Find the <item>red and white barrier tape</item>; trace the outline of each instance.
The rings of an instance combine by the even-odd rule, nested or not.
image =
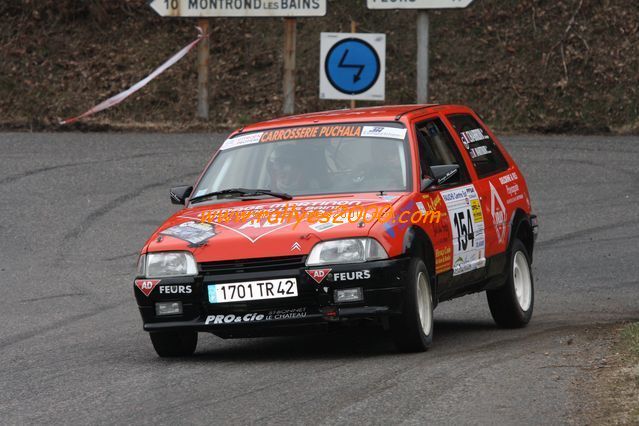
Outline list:
[[[122,102],[128,97],[142,88],[158,76],[181,59],[200,42],[206,37],[208,37],[208,34],[204,34],[201,28],[197,27],[199,34],[198,38],[189,44],[161,65],[145,78],[132,86],[128,89],[104,101],[78,116],[64,120],[60,122],[61,125],[70,124],[79,121],[79,120],[116,105]]]

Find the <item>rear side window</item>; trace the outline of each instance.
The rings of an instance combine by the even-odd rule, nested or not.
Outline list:
[[[488,134],[471,115],[465,114],[460,114],[456,115],[451,115],[447,117],[458,134],[463,144],[470,156],[478,177],[483,178],[507,169],[508,165],[502,154]]]

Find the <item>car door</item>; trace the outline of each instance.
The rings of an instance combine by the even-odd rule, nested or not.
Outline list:
[[[471,112],[446,114],[446,119],[450,124],[465,150],[465,154],[472,165],[472,170],[476,176],[475,185],[481,199],[486,226],[486,256],[489,258],[506,250],[508,235],[509,214],[506,194],[503,186],[500,182],[500,178],[510,173],[509,165],[499,148],[494,142],[487,130]]]
[[[445,233],[434,229],[435,266],[437,274],[442,274],[440,280],[442,296],[449,292],[454,292],[455,288],[473,283],[482,278],[485,261],[485,245],[483,216],[479,197],[459,148],[440,117],[435,117],[416,122],[414,131],[418,142],[421,176],[432,176],[431,166],[458,164],[459,172],[449,180],[440,185],[428,187],[421,195],[427,208],[431,210],[442,209],[446,214],[441,216],[440,228],[445,228]]]

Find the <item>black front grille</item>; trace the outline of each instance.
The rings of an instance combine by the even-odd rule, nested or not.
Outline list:
[[[287,269],[295,269],[305,267],[305,256],[286,256],[284,257],[261,258],[253,259],[244,259],[228,261],[209,262],[199,263],[200,271],[205,274],[227,274],[251,272],[273,271]]]

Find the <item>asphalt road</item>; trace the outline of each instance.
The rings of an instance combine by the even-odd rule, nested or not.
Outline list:
[[[639,318],[639,208],[639,137],[556,137],[538,136],[502,138],[526,175],[541,228],[533,266],[536,288],[535,312],[530,326],[520,330],[499,330],[493,325],[483,293],[441,304],[435,312],[435,344],[426,354],[397,354],[388,336],[371,330],[348,330],[330,334],[248,340],[225,340],[203,334],[193,359],[164,360],[157,358],[142,326],[132,293],[132,281],[138,250],[151,232],[176,208],[170,204],[167,190],[172,184],[191,183],[221,140],[222,135],[85,134],[42,134],[8,133],[0,136],[0,423],[208,423],[308,423],[519,424],[564,423],[579,414],[583,401],[574,383],[584,371],[576,360],[587,356],[591,343],[583,334],[594,325]]]

